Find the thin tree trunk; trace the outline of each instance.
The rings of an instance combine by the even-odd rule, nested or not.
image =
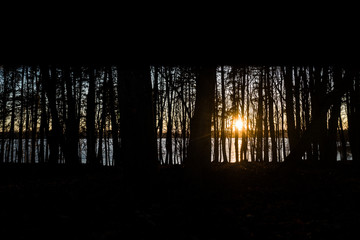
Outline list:
[[[0,163],[0,164],[4,162],[5,146],[5,141],[6,137],[5,133],[6,125],[7,109],[8,95],[8,87],[7,68],[6,70],[4,66],[3,71],[3,77],[4,81],[3,85],[3,89],[2,106],[1,105],[2,111],[2,132],[1,137],[2,135],[1,142]]]
[[[31,155],[30,159],[31,163],[35,163],[35,159],[36,145],[37,138],[38,114],[39,102],[40,98],[39,95],[40,83],[37,76],[36,69],[32,71],[35,76],[33,76],[33,86],[36,85],[36,94],[34,94],[34,101],[35,105],[34,114],[32,120],[32,124],[31,151]]]
[[[284,75],[284,83],[286,94],[286,100],[285,98],[286,104],[286,109],[287,129],[288,137],[290,148],[290,153],[296,144],[296,136],[295,121],[294,116],[293,95],[293,70],[291,66],[287,66],[285,71],[283,69]]]
[[[225,96],[225,87],[224,70],[224,66],[221,66],[221,89],[222,103],[221,122],[221,141],[223,158],[223,162],[226,163],[228,162],[226,152],[226,145],[225,126],[225,115],[226,111]]]
[[[268,138],[269,140],[268,121],[268,104],[269,94],[268,96],[269,91],[268,90],[269,86],[267,82],[268,82],[268,68],[265,68],[264,71],[265,71],[264,78],[264,94],[265,92],[264,101],[265,108],[264,125],[264,162],[269,162],[269,143]]]
[[[256,138],[257,136],[256,151],[256,161],[262,162],[263,160],[263,113],[263,71],[261,70],[259,82],[258,91],[258,107],[256,125],[256,129],[257,133]]]
[[[22,163],[23,157],[23,126],[24,122],[23,121],[24,103],[24,86],[25,70],[25,66],[23,66],[21,75],[21,80],[20,99],[20,117],[18,135],[18,157],[17,161],[18,163]]]
[[[244,122],[245,112],[245,97],[246,77],[247,77],[246,68],[244,67],[243,69],[241,89],[241,120],[243,123],[242,129],[241,132],[242,132],[240,152],[240,161],[243,161],[248,162],[246,154],[247,150],[247,137],[246,130],[245,126],[248,126],[248,122]],[[248,117],[247,116],[247,121],[248,121]],[[246,103],[249,104],[249,102]]]
[[[86,121],[86,128],[87,150],[87,164],[96,166],[101,164],[98,160],[99,160],[96,156],[96,149],[95,151],[96,145],[95,123],[95,84],[96,79],[95,78],[94,67],[90,65],[89,70],[89,85],[87,99]]]
[[[45,152],[44,148],[45,132],[45,126],[47,126],[47,118],[46,107],[45,90],[45,86],[44,81],[48,81],[45,79],[45,80],[42,78],[47,77],[48,77],[48,72],[47,74],[43,74],[45,73],[41,71],[41,96],[41,113],[40,128],[39,132],[40,142],[40,146],[39,155],[40,153],[39,159],[39,163],[42,164],[45,162],[45,155],[44,157]],[[48,141],[46,144],[47,147],[48,143]],[[46,135],[48,135],[47,132]]]
[[[104,164],[103,159],[103,151],[107,149],[105,148],[104,150],[103,145],[103,141],[106,141],[105,137],[106,135],[106,128],[104,134],[104,129],[106,126],[107,105],[108,100],[107,99],[107,82],[106,72],[103,74],[105,74],[103,82],[102,89],[103,94],[102,95],[102,109],[100,122],[99,131],[99,136],[98,155],[98,160],[102,166]]]
[[[273,111],[274,105],[274,101],[273,84],[273,79],[270,79],[270,74],[268,70],[267,72],[267,90],[269,115],[269,126],[270,130],[271,146],[271,158],[273,163],[278,161],[277,156],[277,144],[275,135],[274,118],[274,109]]]
[[[118,127],[115,109],[115,98],[114,83],[112,74],[112,70],[109,66],[108,70],[109,82],[108,86],[109,98],[109,108],[111,120],[112,131],[113,151],[113,163],[115,166],[119,166],[121,164],[120,153],[119,137],[118,132]]]
[[[12,92],[12,110],[11,115],[10,134],[10,162],[12,163],[15,161],[14,156],[17,153],[14,153],[14,140],[15,136],[14,131],[15,121],[15,117],[16,99],[16,74],[17,70],[15,69],[13,69],[12,78],[11,76]]]
[[[233,77],[232,81],[233,87],[233,98],[232,96],[233,104],[233,115],[234,113],[233,119],[238,119],[238,114],[239,116],[238,109],[238,100],[237,93],[238,91],[235,80],[236,74],[236,70],[233,66]],[[239,134],[238,135],[239,130],[236,125],[235,123],[234,126],[234,137],[235,147],[234,145],[235,151],[235,162],[238,163],[239,161],[239,146],[238,142]]]
[[[299,71],[298,67],[295,67],[294,72],[294,76],[295,82],[294,89],[295,107],[295,133],[296,131],[295,137],[297,140],[300,136],[301,132],[301,126],[300,107],[300,80]]]
[[[64,67],[63,72],[64,78],[66,85],[67,106],[68,112],[67,110],[66,132],[65,130],[66,140],[66,151],[64,151],[65,159],[66,164],[68,164],[72,166],[80,164],[80,161],[78,153],[79,130],[78,120],[76,114],[76,102],[75,95],[73,92],[73,83],[70,74],[70,67]]]
[[[170,92],[170,85],[172,80],[172,76],[171,69],[167,69],[169,70],[168,76],[166,80],[166,87],[167,107],[167,118],[166,137],[166,158],[165,160],[166,164],[172,164],[173,160],[172,159],[173,152],[172,154],[172,126],[173,128],[172,119],[172,95]]]
[[[307,129],[309,127],[310,123],[310,110],[309,97],[310,93],[308,80],[306,70],[306,68],[305,67],[302,73],[303,87],[302,95],[303,95],[302,99],[303,105],[304,119],[305,125],[305,129]],[[307,155],[307,160],[312,160],[313,156],[312,157],[311,143],[307,146],[306,157]]]
[[[337,160],[337,133],[338,119],[340,115],[341,99],[340,97],[333,105],[331,111],[331,115],[329,121],[329,135],[327,140],[328,142],[328,157],[327,161],[332,162],[336,162]],[[339,88],[339,84],[341,84],[342,76],[342,69],[337,66],[335,66],[333,72],[334,90],[335,92]]]
[[[213,159],[214,163],[218,163],[219,161],[219,139],[218,120],[218,95],[217,86],[217,82],[215,82],[214,95],[215,93],[214,100],[214,112],[213,116],[214,132],[213,136],[214,142],[214,157]]]

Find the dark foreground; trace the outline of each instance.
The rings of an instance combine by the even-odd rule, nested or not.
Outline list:
[[[37,166],[0,166],[0,239],[208,239],[359,239],[360,207],[360,166],[349,163],[336,164],[331,166],[321,166],[317,164],[302,164],[296,167],[286,164],[250,164],[218,166],[213,168],[200,187],[185,182],[183,168],[161,168],[152,179],[136,179],[125,177],[119,170],[110,168],[92,169],[88,168],[70,169],[62,167],[53,169]]]

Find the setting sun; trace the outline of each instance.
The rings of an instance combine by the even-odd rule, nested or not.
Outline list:
[[[238,129],[242,129],[243,125],[243,121],[240,119],[236,119],[234,125],[235,123],[235,127]]]

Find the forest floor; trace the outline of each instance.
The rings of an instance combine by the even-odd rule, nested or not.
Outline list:
[[[52,168],[38,166],[0,165],[0,239],[157,239],[346,239],[359,239],[360,207],[360,165],[349,162],[323,166],[318,163],[303,163],[297,165],[256,163],[220,165],[214,166],[198,185],[186,181],[183,167],[160,167],[157,173],[150,179],[136,179],[127,177],[118,169],[106,167],[95,169],[84,166],[77,169],[70,169],[63,166]]]

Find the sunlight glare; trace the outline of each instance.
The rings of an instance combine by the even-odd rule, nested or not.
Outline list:
[[[236,119],[235,122],[235,127],[238,129],[242,129],[243,125],[243,121],[240,119]]]

